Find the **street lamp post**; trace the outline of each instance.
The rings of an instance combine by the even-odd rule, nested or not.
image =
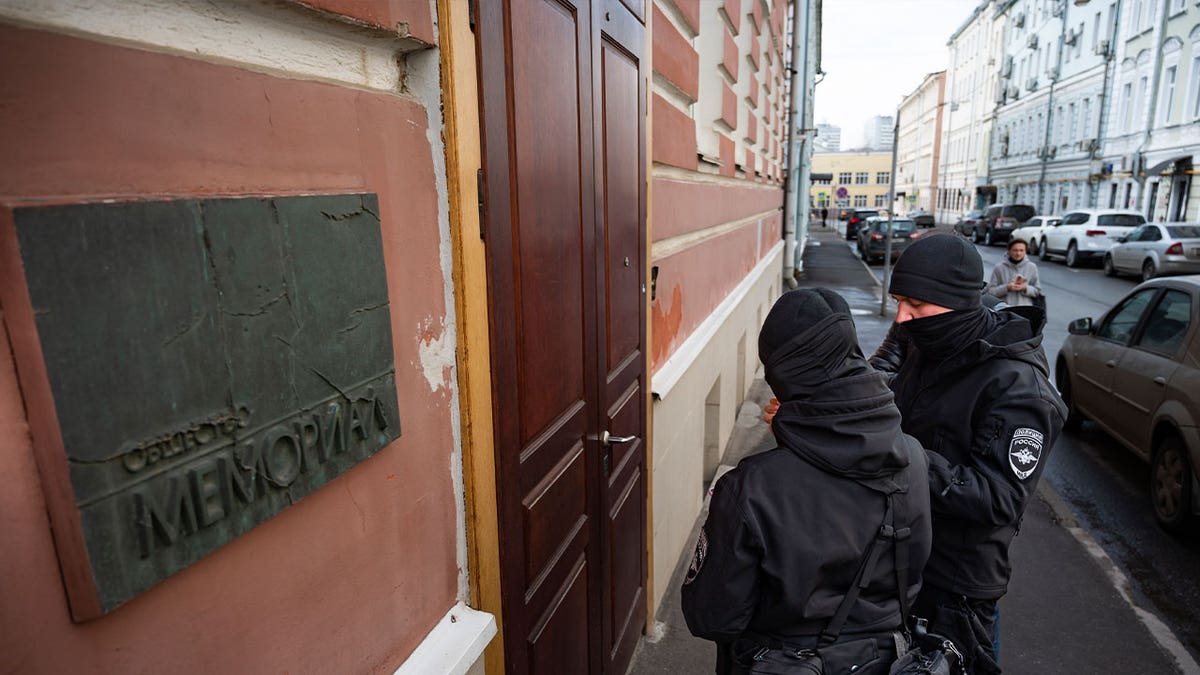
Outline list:
[[[892,238],[892,227],[894,217],[898,135],[900,120],[900,109],[897,108],[895,118],[889,192],[889,198],[891,202],[888,213],[887,231],[885,237],[885,257],[880,312],[880,316],[887,316],[887,303],[890,281]]]

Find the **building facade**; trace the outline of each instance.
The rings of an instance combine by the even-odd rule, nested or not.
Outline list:
[[[893,116],[876,115],[865,124],[865,149],[880,151],[889,151],[893,148],[895,131],[894,126],[895,122]]]
[[[819,33],[820,0],[652,0],[479,3],[415,0],[208,3],[185,0],[66,0],[0,6],[0,70],[10,91],[0,125],[8,160],[0,170],[0,466],[10,483],[0,495],[7,545],[0,552],[0,651],[24,672],[355,672],[436,673],[624,672],[671,579],[757,364],[756,331],[784,283],[783,213],[792,6],[801,36]],[[803,64],[811,83],[820,58]]]
[[[998,70],[992,66],[997,62],[994,38],[1000,33],[994,0],[985,0],[972,13],[959,29],[953,33],[947,43],[949,59],[946,75],[947,94],[941,143],[939,191],[935,216],[938,223],[952,224],[971,209],[980,209],[994,201],[995,188],[988,182],[991,128],[997,88]]]
[[[831,175],[832,179],[814,178],[809,192],[810,201],[815,208],[862,208],[885,209],[890,205],[887,196],[890,187],[892,154],[888,152],[847,151],[836,153],[814,153],[812,160],[812,170],[815,175]]]
[[[1200,6],[1181,0],[1133,2],[1126,0],[1118,4],[1113,22],[1118,28],[1118,38],[1110,45],[1112,92],[1101,136],[1102,148],[1097,190],[1097,205],[1140,210],[1150,221],[1200,221],[1200,191],[1193,187],[1195,168],[1200,159]]]
[[[919,209],[932,213],[936,205],[936,197],[939,185],[939,166],[942,148],[939,140],[942,136],[945,95],[945,70],[927,75],[918,87],[901,101],[898,112],[900,118],[896,143],[897,166],[895,210],[900,214]]]
[[[820,123],[816,125],[816,136],[813,142],[816,152],[839,152],[841,149],[841,127],[826,123]]]

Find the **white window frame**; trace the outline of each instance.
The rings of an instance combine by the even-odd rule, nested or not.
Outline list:
[[[1159,106],[1158,124],[1165,127],[1171,123],[1178,77],[1178,64],[1167,64],[1163,70]]]
[[[1132,130],[1132,94],[1133,82],[1125,82],[1122,87],[1121,116],[1121,128],[1123,133],[1130,133]]]
[[[1193,43],[1193,55],[1191,66],[1190,86],[1191,90],[1189,100],[1187,117],[1192,121],[1200,120],[1200,42]]]

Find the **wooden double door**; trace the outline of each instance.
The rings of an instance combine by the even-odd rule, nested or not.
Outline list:
[[[645,135],[644,7],[630,0],[489,0],[480,3],[476,22],[484,157],[484,220],[487,253],[501,572],[502,624],[508,674],[625,673],[645,621],[647,562],[646,550],[645,363],[644,335]]]

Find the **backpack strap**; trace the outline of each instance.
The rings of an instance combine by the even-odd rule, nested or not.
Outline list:
[[[896,530],[894,521],[889,525],[893,529],[894,547],[894,566],[901,611],[901,629],[906,638],[910,637],[909,620],[911,610],[908,595],[908,577],[910,561],[908,550],[910,537],[912,533],[911,526],[897,529]],[[905,493],[898,492],[888,496],[889,500],[899,501],[901,513],[905,513]]]
[[[850,611],[862,589],[869,585],[872,575],[882,551],[881,542],[896,537],[893,525],[894,513],[892,494],[887,494],[886,499],[887,506],[883,522],[877,533],[868,546],[861,560],[852,584],[844,596],[837,610],[820,635],[819,645],[826,646],[836,641],[844,625]]]

